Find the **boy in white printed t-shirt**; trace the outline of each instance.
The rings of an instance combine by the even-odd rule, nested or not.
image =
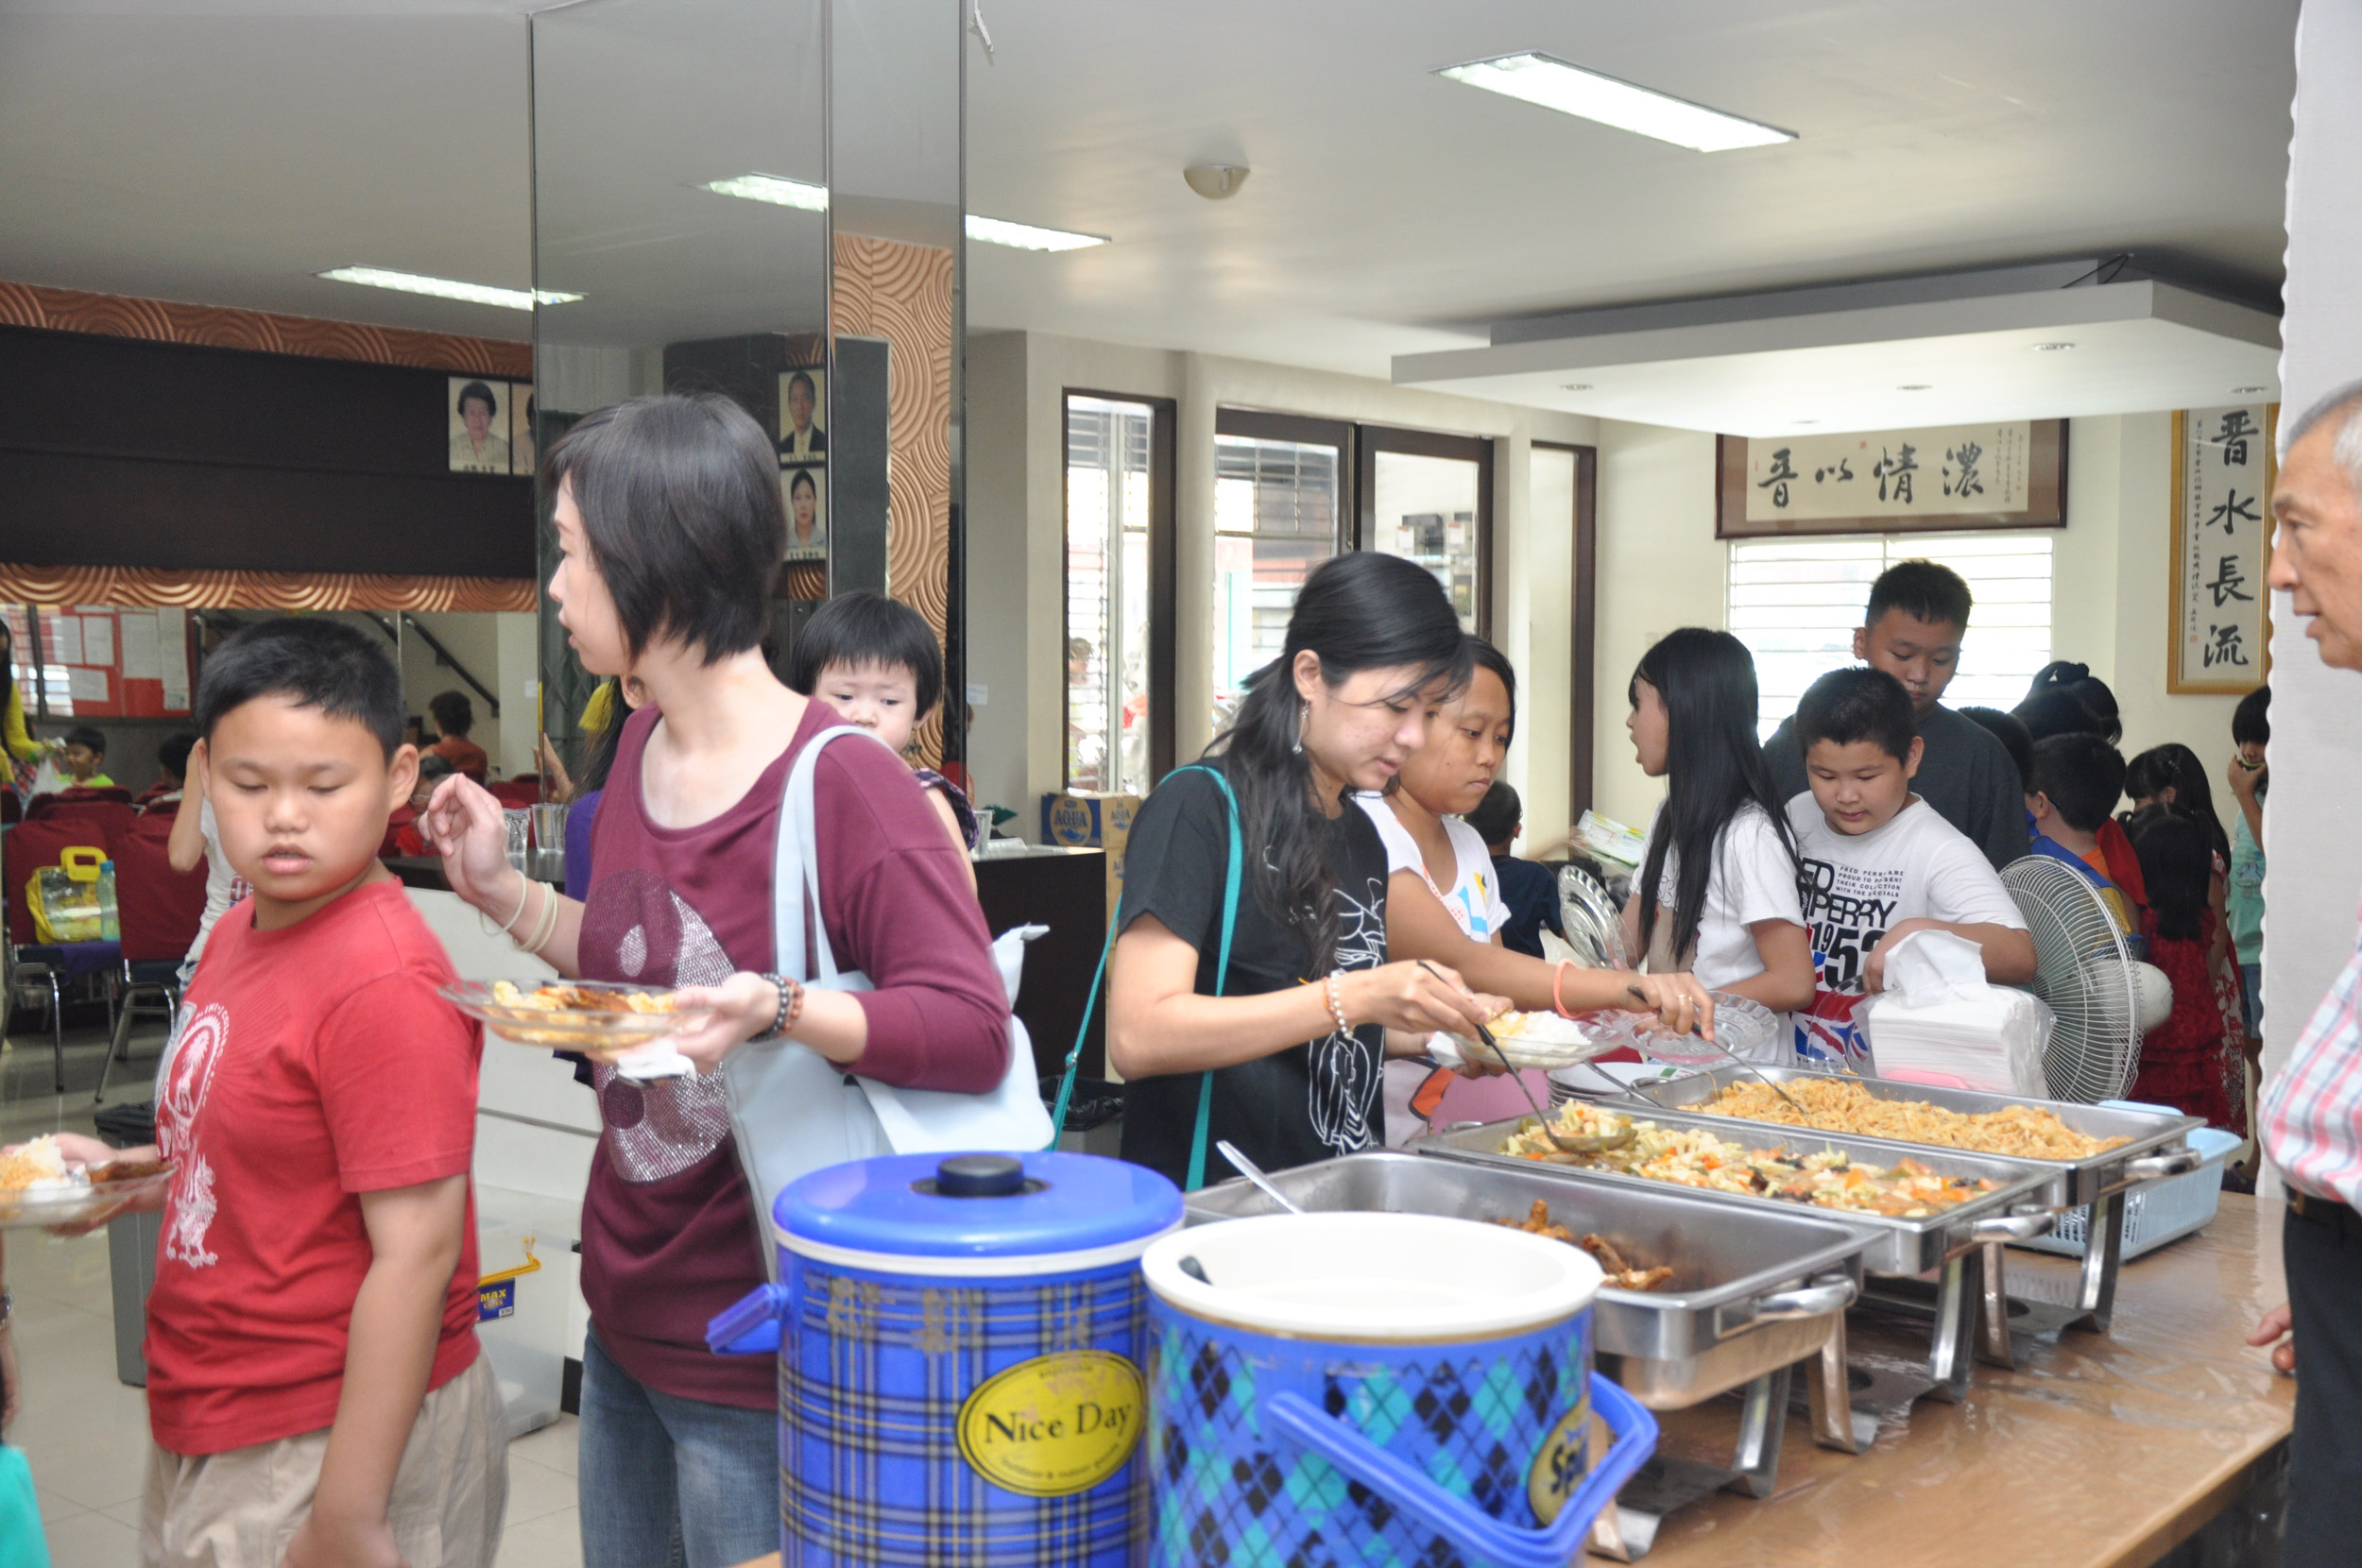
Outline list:
[[[2021,984],[2033,978],[2036,952],[2017,907],[1977,845],[1910,792],[1923,754],[1908,692],[1896,678],[1874,668],[1833,672],[1815,682],[1800,704],[1793,731],[1804,753],[1809,791],[1791,799],[1787,809],[1799,846],[1801,891],[1820,980],[1813,1008],[1794,1015],[1799,1060],[1867,1068],[1870,1054],[1853,1017],[1864,997],[1884,988],[1886,958],[1904,938],[1926,929],[1950,931],[1980,946],[1989,982]]]

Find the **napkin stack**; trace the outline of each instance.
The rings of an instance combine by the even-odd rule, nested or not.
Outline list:
[[[1951,932],[1928,930],[1909,936],[1889,955],[1885,967],[1886,990],[1864,1005],[1861,1015],[1879,1077],[2040,1098],[2048,1096],[2042,1058],[2054,1019],[2047,1006],[2028,993],[1987,984],[1979,946]]]

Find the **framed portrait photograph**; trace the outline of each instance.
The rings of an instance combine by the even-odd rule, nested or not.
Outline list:
[[[824,464],[827,448],[826,425],[826,371],[818,366],[779,371],[779,452],[783,466]]]
[[[535,429],[534,385],[530,383],[512,382],[507,383],[510,418],[510,473],[529,477],[534,474],[538,461]]]
[[[781,483],[788,521],[787,561],[826,560],[827,543],[825,465],[815,462],[789,465],[782,458]]]
[[[511,471],[511,422],[509,382],[454,375],[447,381],[447,407],[449,429],[449,469],[454,472],[508,475]]]

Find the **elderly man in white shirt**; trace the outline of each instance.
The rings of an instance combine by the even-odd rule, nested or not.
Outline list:
[[[2274,1345],[2273,1361],[2282,1371],[2295,1371],[2295,1346],[2304,1346],[2290,1447],[2289,1501],[2283,1561],[2289,1568],[2353,1562],[2362,1544],[2362,946],[2358,948],[2310,1019],[2286,1065],[2265,1093],[2260,1128],[2263,1146],[2288,1185],[2289,1208],[2283,1241],[2290,1301],[2268,1314],[2250,1342]],[[2329,666],[2362,672],[2362,381],[2323,398],[2294,425],[2272,501],[2277,535],[2268,583],[2292,594],[2292,605]]]

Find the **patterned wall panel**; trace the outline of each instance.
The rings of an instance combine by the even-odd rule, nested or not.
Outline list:
[[[886,578],[891,595],[919,610],[942,642],[946,623],[950,463],[949,447],[950,377],[953,258],[950,250],[857,235],[835,236],[830,321],[834,332],[887,338],[890,345],[889,438],[892,467]],[[931,766],[940,760],[940,715],[916,736],[920,754]]]
[[[0,323],[184,344],[447,370],[529,380],[533,374],[531,344],[81,292],[0,281]]]
[[[490,578],[175,571],[93,567],[35,567],[0,565],[0,604],[84,604],[144,607],[230,608],[297,611],[366,610],[532,612],[536,606],[536,585],[533,581]]]

